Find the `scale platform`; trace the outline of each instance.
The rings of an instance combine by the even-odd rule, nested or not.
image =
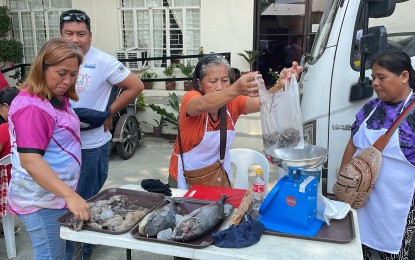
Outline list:
[[[315,177],[306,175],[302,172],[308,169],[319,167],[327,158],[328,151],[324,148],[312,145],[305,144],[303,149],[293,148],[276,148],[272,146],[265,149],[264,152],[269,161],[274,165],[288,170],[288,175],[280,179],[265,199],[258,212],[262,215],[257,219],[261,221],[266,229],[284,233],[305,236],[313,236],[317,234],[324,222],[316,218],[317,214],[317,199],[318,181]]]

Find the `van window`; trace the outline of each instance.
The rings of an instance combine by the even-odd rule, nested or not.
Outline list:
[[[309,57],[307,57],[307,62],[311,63],[315,63],[318,59],[323,53],[326,47],[327,43],[330,33],[338,8],[338,4],[339,0],[328,0],[323,16],[320,22],[319,29],[315,38],[311,52]]]
[[[415,7],[415,1],[413,0],[397,3],[393,14],[389,17],[377,18],[369,18],[369,28],[382,25],[385,26],[387,32],[388,50],[404,50],[410,57],[415,56],[415,22],[413,16],[413,11]],[[355,30],[355,44],[352,48],[352,61],[355,70],[359,70],[360,66],[360,54],[358,49],[359,43],[359,37],[361,30],[361,22],[357,22]],[[370,68],[371,64],[370,59],[366,64],[366,69]],[[361,16],[362,12],[360,12]]]
[[[382,18],[373,18],[369,19],[369,27],[380,25],[385,26],[387,32],[388,44],[388,50],[400,49],[406,52],[410,56],[414,56],[415,52],[415,23],[413,11],[415,7],[415,0],[405,1],[406,2],[397,3],[394,12],[391,16]]]

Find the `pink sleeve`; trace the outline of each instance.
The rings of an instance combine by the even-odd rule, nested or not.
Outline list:
[[[39,150],[46,151],[52,137],[55,122],[53,118],[45,111],[36,106],[30,105],[15,112],[12,116],[12,120],[14,127],[16,138],[17,147],[19,152],[23,152],[27,149],[35,149]],[[23,151],[20,149],[24,149]]]

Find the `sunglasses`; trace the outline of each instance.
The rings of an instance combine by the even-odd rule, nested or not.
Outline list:
[[[65,21],[70,21],[76,19],[78,21],[88,21],[89,19],[85,14],[77,13],[71,13],[63,15],[62,20]]]

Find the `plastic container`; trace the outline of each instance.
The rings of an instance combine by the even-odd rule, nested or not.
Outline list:
[[[261,168],[260,168],[256,170],[256,176],[253,185],[254,202],[257,203],[262,203],[263,199],[264,199],[265,189],[265,182],[263,176],[263,172]]]

